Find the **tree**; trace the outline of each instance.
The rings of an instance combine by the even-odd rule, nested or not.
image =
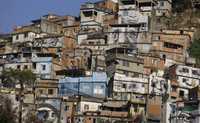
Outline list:
[[[19,102],[20,100],[19,107],[19,123],[22,123],[22,106],[23,102],[22,95],[25,86],[32,86],[33,88],[34,84],[34,83],[36,79],[36,75],[30,70],[20,70],[10,69],[7,69],[3,70],[1,75],[2,81],[3,86],[5,86],[9,88],[15,88],[17,84],[18,85],[20,86],[20,87],[18,91],[19,91]]]
[[[35,115],[37,114],[35,114],[31,112],[31,113],[28,114],[26,120],[25,118],[25,123],[44,123],[40,120],[39,120],[37,116]]]
[[[16,117],[15,112],[12,106],[12,102],[8,97],[0,95],[0,123],[16,123]]]
[[[197,64],[198,65],[200,65],[200,39],[195,39],[192,44],[190,48],[189,47],[189,52],[192,57],[196,58]]]
[[[191,0],[172,0],[172,4],[173,12],[178,12],[179,13],[183,12],[187,9],[191,9],[192,8],[192,4]]]

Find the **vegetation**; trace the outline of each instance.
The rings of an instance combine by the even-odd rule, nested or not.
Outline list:
[[[34,113],[29,113],[27,116],[26,120],[25,118],[25,123],[42,123],[44,122],[40,121]]]
[[[2,82],[4,87],[13,88],[17,87],[15,86],[17,85],[21,86],[20,87],[18,91],[19,91],[19,102],[20,100],[19,107],[19,117],[18,122],[21,123],[22,123],[22,106],[23,102],[22,95],[25,86],[31,86],[32,84],[32,88],[36,79],[36,77],[34,73],[33,74],[31,70],[21,70],[9,69],[5,69],[4,71],[3,69],[1,76]]]
[[[12,106],[12,102],[8,97],[0,95],[0,123],[16,123],[16,117],[15,112]]]
[[[192,44],[190,48],[189,47],[189,52],[192,57],[196,58],[197,64],[199,67],[200,65],[200,39],[195,39]]]
[[[177,12],[178,13],[183,12],[187,9],[188,9],[192,8],[192,4],[191,0],[172,0],[173,2],[172,6],[173,4],[173,12]]]

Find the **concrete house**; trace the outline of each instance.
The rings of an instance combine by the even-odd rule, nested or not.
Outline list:
[[[125,74],[126,76],[137,77],[142,77],[143,75],[144,67],[144,63],[143,59],[139,58],[136,57],[133,49],[126,48],[120,47],[118,48],[113,48],[109,50],[106,51],[106,60],[107,70],[108,76],[113,76],[115,72],[116,73]]]
[[[172,9],[172,0],[158,0],[158,3],[156,9],[156,16],[168,16],[169,17],[171,13]]]
[[[13,44],[18,43],[31,42],[36,38],[41,36],[37,33],[32,31],[24,31],[26,32],[21,32],[13,33],[12,36],[13,34],[12,39],[12,43],[15,43]]]
[[[107,76],[105,72],[93,72],[90,76],[80,77],[65,77],[64,79],[60,79],[59,82],[59,92],[60,96],[67,96],[80,95],[92,97],[101,98],[106,98],[107,96],[107,86],[108,80]]]
[[[172,100],[185,100],[183,99],[188,98],[189,89],[193,88],[199,85],[200,79],[200,70],[199,68],[195,68],[183,65],[172,65],[174,66],[170,66],[168,71],[167,73],[169,78],[171,82],[171,91],[170,95]]]
[[[168,58],[170,60],[172,60],[176,63],[184,63],[186,59],[187,55],[187,50],[190,45],[191,41],[191,39],[190,35],[186,34],[185,34],[181,31],[166,31],[164,30],[160,32],[154,32],[152,35],[152,46],[151,53],[153,53],[155,55],[159,55],[160,57],[165,59],[166,61],[167,62]],[[166,62],[166,65],[168,64]]]

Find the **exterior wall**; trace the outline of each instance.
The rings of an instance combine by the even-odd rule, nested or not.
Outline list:
[[[62,27],[60,25],[56,24],[44,19],[42,19],[41,22],[41,31],[45,33],[52,34],[61,34],[62,30]]]
[[[88,111],[98,111],[100,106],[101,106],[101,103],[92,102],[82,101],[78,104],[79,109],[78,107],[78,111],[83,112],[81,113]]]
[[[184,63],[187,55],[187,48],[189,47],[190,43],[190,36],[188,35],[175,34],[169,33],[154,33],[152,37],[152,53],[156,55],[160,55],[161,57],[165,57],[166,59],[170,59],[175,61]]]
[[[80,27],[80,22],[77,22],[76,25],[65,27],[63,29],[64,35],[67,36],[74,38],[76,38],[77,33],[78,33],[80,29],[79,25]]]
[[[110,75],[111,74],[115,72],[117,73],[124,74],[127,76],[136,77],[143,76],[144,67],[143,62],[143,60],[130,55],[118,54],[119,53],[115,54],[110,54],[106,56],[106,61],[109,61],[116,60],[118,64],[113,64],[115,63],[107,65],[107,73],[108,71]]]
[[[141,63],[132,62],[127,60],[122,59],[118,59],[119,63],[116,67],[117,71],[126,71],[132,73],[130,72],[141,74],[143,74],[143,64]],[[122,62],[128,62],[128,65],[127,66],[122,64],[125,64]],[[134,76],[133,74],[132,76]]]
[[[125,75],[119,74],[116,73],[114,77],[113,86],[113,99],[120,100],[131,100],[131,101],[136,103],[145,104],[146,101],[144,100],[146,99],[145,94],[149,93],[148,92],[148,80],[143,78],[125,77]]]
[[[130,9],[131,10],[126,10],[122,9],[124,10],[119,10],[118,14],[119,16],[118,20],[118,24],[141,24],[140,31],[148,31],[148,23],[149,19],[148,16],[142,15],[139,11]]]
[[[158,3],[156,9],[156,16],[170,16],[170,15],[172,8],[172,1],[170,0],[158,0]]]
[[[152,45],[151,40],[151,35],[152,37],[151,33],[145,32],[144,33],[140,33],[138,34],[137,43],[137,48],[139,53],[149,53],[151,49]]]
[[[93,76],[89,77],[82,77],[72,78],[68,77],[64,79],[60,79],[59,81],[60,85],[59,86],[60,92],[59,92],[61,96],[72,95],[79,95],[77,94],[96,97],[103,98],[105,98],[107,94],[107,88],[106,90],[107,81],[108,83],[107,77],[105,73],[95,73],[94,71]]]
[[[81,26],[82,24],[83,23],[92,22],[92,21],[96,23],[102,23],[103,21],[103,16],[106,14],[102,11],[97,11],[99,10],[95,9],[95,4],[93,4],[87,3],[89,4],[85,4],[81,6],[81,15],[80,13],[81,19]],[[87,16],[86,16],[85,12],[89,12],[91,13]]]
[[[33,67],[33,72],[43,78],[50,79],[52,76],[52,58],[50,57],[33,57],[32,60],[32,62],[36,64],[35,67],[34,69]]]
[[[112,10],[113,12],[117,12],[118,8],[117,1],[115,0],[116,1],[112,0],[106,0],[102,2],[101,1],[96,3],[95,2],[96,6],[98,6],[100,8]]]
[[[71,16],[60,16],[62,17],[58,17],[50,19],[49,20],[55,23],[63,26],[63,27],[68,26],[74,25],[74,24],[76,21],[75,17],[76,18],[77,17]]]
[[[123,1],[127,2],[124,0],[119,0],[119,10],[132,9],[136,9],[137,5],[136,7],[136,1],[132,0],[129,1],[132,1],[132,3],[126,4],[123,3]]]
[[[33,32],[23,32],[25,33],[21,33],[13,34],[12,39],[12,43],[21,43],[31,41],[33,41],[34,38],[39,37],[39,34],[37,34]],[[27,35],[26,37],[24,36]]]
[[[26,69],[30,69],[31,71],[32,67],[32,63],[22,63],[18,62],[20,63],[10,63],[4,64],[4,67],[7,68],[18,69],[22,70]]]
[[[73,112],[74,114],[73,110],[74,106],[74,102],[63,102],[64,104],[62,106],[62,116],[61,117],[63,118],[63,122],[61,123],[71,123],[72,122]]]
[[[176,73],[177,75],[184,76],[189,78],[200,79],[200,69],[199,68],[195,68],[187,66],[182,65],[178,65],[176,69]]]
[[[148,119],[157,120],[161,120],[161,113],[162,111],[161,106],[162,102],[161,101],[161,97],[159,96],[154,96],[153,98],[149,98],[148,100],[147,107],[147,117]]]
[[[36,84],[36,96],[39,97],[57,97],[58,95],[58,84],[57,80],[39,80]]]
[[[86,69],[84,70],[90,69],[90,57],[91,55],[90,50],[86,49],[81,49],[75,48],[77,49],[73,49],[70,47],[68,48],[64,48],[61,55],[61,58],[62,62],[61,60],[62,65],[68,68],[69,69],[75,68]],[[67,45],[66,47],[68,47]]]
[[[86,40],[88,36],[87,34],[79,34],[78,37],[78,44],[80,44],[84,42],[84,40]]]
[[[50,36],[48,37],[36,38],[33,43],[33,47],[43,47],[47,48],[58,47],[63,47],[64,41],[64,37],[52,36],[53,37]]]
[[[193,88],[199,85],[200,79],[199,75],[200,73],[200,69],[186,66],[182,65],[175,65],[170,67],[169,72],[171,83],[172,84],[171,97],[173,97],[178,100],[181,99],[187,99],[188,97],[189,89]]]
[[[164,76],[164,71],[157,71],[159,72],[155,72],[150,75],[149,82],[149,94],[157,95],[159,96],[163,94],[169,94],[170,92],[170,82],[164,79],[166,78],[162,77]]]
[[[180,91],[184,91],[184,98],[188,98],[189,89],[193,88],[199,85],[200,79],[200,69],[196,68],[189,67],[185,66],[181,66],[179,65],[176,69],[177,80],[179,84],[179,89],[177,90],[180,97]],[[194,73],[193,75],[192,71],[196,71],[195,75]],[[184,73],[184,69],[186,70]]]
[[[144,59],[144,67],[146,68],[150,68],[152,70],[156,70],[154,69],[159,70],[164,70],[165,66],[165,64],[164,60],[158,57],[145,56],[143,57]]]
[[[138,31],[138,27],[112,27],[111,31],[109,35],[109,39],[108,44],[113,44],[128,43],[133,43],[137,42]]]

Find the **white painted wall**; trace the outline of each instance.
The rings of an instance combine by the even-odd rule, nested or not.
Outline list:
[[[142,94],[146,94],[147,93],[147,89],[148,79],[142,78],[130,77],[124,76],[126,75],[118,74],[116,72],[114,79],[114,84],[113,91],[116,92],[134,92]],[[124,84],[127,87],[123,87]]]
[[[80,112],[91,111],[96,111],[100,108],[98,107],[101,106],[101,103],[91,102],[87,102],[83,101],[79,103],[79,110]],[[88,104],[89,108],[88,110],[84,109],[86,104],[87,106]]]
[[[200,69],[199,68],[195,68],[187,66],[182,65],[178,65],[177,69],[176,70],[176,74],[179,75],[183,76],[188,77],[199,79],[200,79]],[[185,72],[184,73],[183,68],[188,69],[189,72]],[[198,75],[197,73],[196,75],[191,72],[193,71],[197,71]]]
[[[8,64],[4,64],[4,67],[7,68],[17,69],[17,66],[21,65],[20,66],[20,70],[23,70],[26,65],[28,68],[28,69],[32,69],[32,63],[10,63]]]
[[[25,37],[25,33],[15,34],[12,36],[12,42],[14,43],[18,43],[30,41],[33,41],[34,38],[39,37],[39,34],[37,34],[33,32],[27,32],[27,37]],[[18,39],[17,37],[18,35]]]

